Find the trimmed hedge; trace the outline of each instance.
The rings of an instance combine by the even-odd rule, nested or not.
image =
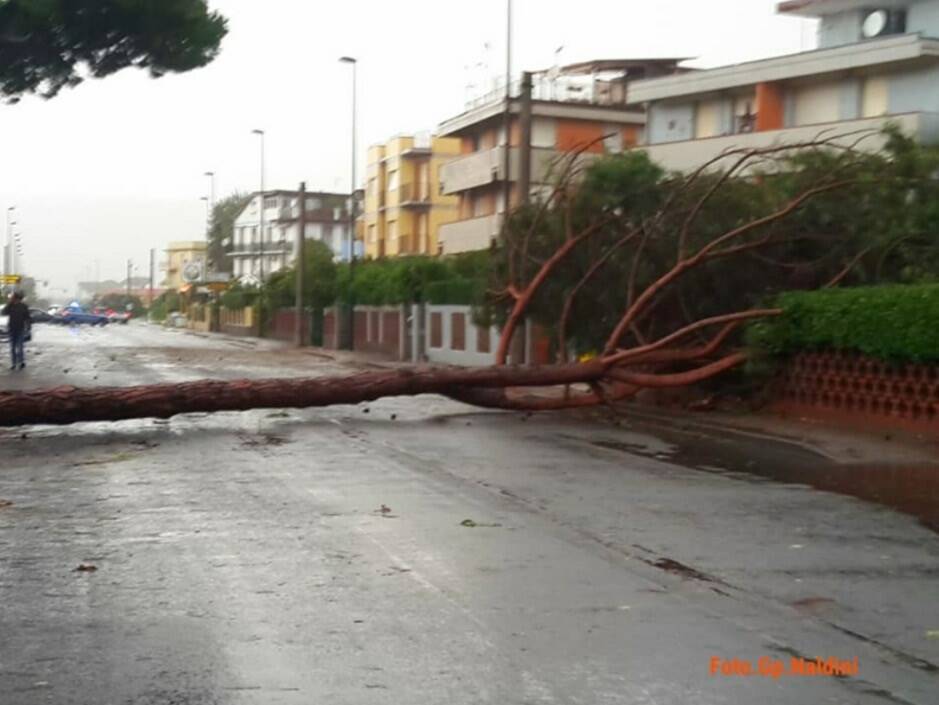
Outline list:
[[[427,285],[425,289],[426,301],[431,304],[444,305],[476,305],[480,303],[485,289],[485,280],[457,277],[434,282]]]
[[[790,292],[779,296],[774,303],[785,311],[784,316],[755,323],[748,329],[747,343],[772,355],[783,356],[806,350],[830,349],[856,352],[893,362],[912,362],[939,361],[939,284],[923,284],[823,290],[808,292]]]

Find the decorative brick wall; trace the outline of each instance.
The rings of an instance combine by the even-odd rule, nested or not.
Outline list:
[[[893,364],[860,355],[834,352],[800,353],[789,362],[780,379],[777,396],[779,409],[807,415],[837,417],[876,426],[891,426],[932,432],[939,431],[939,365]]]

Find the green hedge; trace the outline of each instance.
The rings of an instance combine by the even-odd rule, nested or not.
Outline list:
[[[789,292],[778,297],[775,304],[786,312],[783,316],[754,324],[749,328],[747,338],[749,344],[772,355],[782,356],[805,350],[829,349],[858,352],[874,357],[897,362],[939,361],[939,285],[923,284],[825,290],[809,292]]]
[[[475,305],[480,303],[485,289],[485,280],[456,277],[450,279],[434,282],[427,285],[425,292],[427,303],[439,305]]]

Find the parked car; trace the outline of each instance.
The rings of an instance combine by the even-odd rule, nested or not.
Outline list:
[[[75,305],[71,305],[59,312],[59,319],[61,323],[68,325],[82,325],[103,326],[108,324],[109,320],[107,316],[86,312],[79,306]]]
[[[31,308],[30,313],[31,319],[33,323],[46,323],[54,321],[54,316],[46,311],[36,308]]]
[[[168,327],[172,327],[183,328],[187,326],[188,320],[187,315],[175,311],[169,313],[166,318],[164,325]]]
[[[113,309],[109,309],[103,314],[106,315],[111,323],[127,324],[131,317],[131,313],[114,311]]]
[[[0,314],[0,340],[6,340],[9,338],[8,321],[9,317],[5,315]],[[26,333],[25,342],[29,342],[32,340],[31,329],[28,329]]]

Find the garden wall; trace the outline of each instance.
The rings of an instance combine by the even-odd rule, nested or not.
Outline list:
[[[939,433],[939,365],[917,364],[894,364],[857,354],[838,352],[804,352],[791,357],[777,383],[774,407],[781,412],[814,418],[835,420],[877,428],[890,427],[918,432]]]

